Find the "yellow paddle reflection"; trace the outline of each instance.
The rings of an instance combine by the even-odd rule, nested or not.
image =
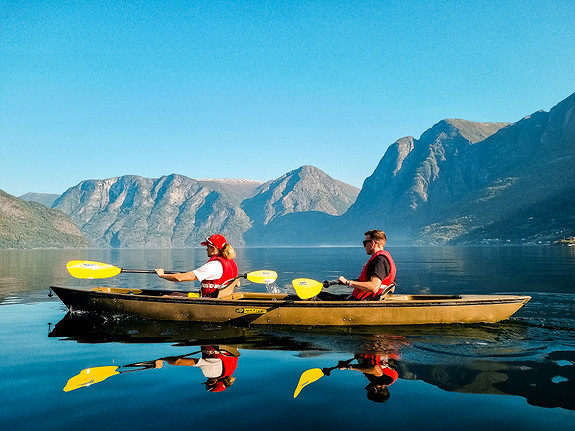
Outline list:
[[[69,379],[63,390],[67,392],[83,387],[87,387],[91,385],[102,381],[114,375],[119,374],[117,366],[104,366],[100,367],[95,367],[82,370],[79,374]]]
[[[389,397],[389,392],[388,387],[398,379],[399,375],[397,370],[401,347],[409,344],[403,336],[392,336],[388,337],[375,337],[370,341],[370,345],[363,353],[357,353],[351,358],[344,361],[339,361],[336,366],[325,368],[313,368],[303,372],[295,389],[293,397],[297,398],[305,387],[319,380],[324,376],[329,376],[333,370],[350,370],[361,373],[367,379],[368,383],[365,388],[367,392],[367,398],[372,401],[381,403],[386,401]]]
[[[322,369],[317,368],[313,368],[306,371],[301,375],[299,382],[294,392],[294,398],[296,398],[304,387],[318,380],[325,375]]]

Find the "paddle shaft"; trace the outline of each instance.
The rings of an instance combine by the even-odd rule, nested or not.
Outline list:
[[[155,273],[155,270],[149,270],[129,269],[123,269],[122,268],[121,273],[134,273],[151,274]],[[242,278],[248,278],[248,274],[246,273],[237,276],[230,280],[236,280]],[[176,274],[180,272],[174,271],[164,271],[164,274]]]
[[[121,273],[130,273],[149,274],[154,274],[155,272],[155,270],[150,270],[132,269],[121,269]],[[164,271],[165,274],[174,274],[179,273],[176,271]]]
[[[347,366],[356,358],[353,358],[345,361],[341,361],[335,366],[327,368],[323,368],[322,371],[325,374],[323,375],[329,376],[331,372],[332,371],[336,369],[342,368]]]
[[[121,269],[121,273],[125,273],[146,274],[152,274],[156,273],[155,270],[132,269]],[[242,278],[247,278],[248,274],[247,273],[245,274],[241,274],[232,279],[234,280]],[[176,274],[181,272],[175,271],[164,271],[164,274]]]

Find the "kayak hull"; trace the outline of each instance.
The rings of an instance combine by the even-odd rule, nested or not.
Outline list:
[[[508,295],[389,295],[384,301],[302,300],[295,296],[279,293],[235,293],[226,299],[214,298],[193,298],[168,295],[172,292],[105,288],[85,289],[53,286],[51,288],[71,311],[85,311],[101,314],[124,315],[157,320],[240,324],[338,326],[438,324],[460,323],[498,322],[507,319],[529,301],[530,296]]]

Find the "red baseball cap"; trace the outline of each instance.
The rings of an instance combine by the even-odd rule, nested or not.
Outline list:
[[[206,386],[206,389],[211,392],[219,392],[223,391],[228,388],[223,384],[225,383],[221,381],[217,381],[215,384]]]
[[[214,234],[207,238],[207,240],[201,243],[202,246],[206,246],[210,244],[214,246],[219,249],[222,249],[227,242],[227,241],[223,235],[218,234]]]

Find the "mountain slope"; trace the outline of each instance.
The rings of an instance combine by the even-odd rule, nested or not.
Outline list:
[[[474,168],[477,156],[472,153],[471,149],[474,145],[505,127],[508,123],[479,123],[462,120],[443,120],[422,134],[419,140],[409,137],[400,139],[390,146],[372,175],[366,179],[356,202],[344,217],[348,225],[359,219],[374,226],[383,226],[397,237],[406,240],[415,234],[417,228],[429,221],[442,217],[452,203],[457,202],[471,190],[475,190],[478,186]]]
[[[0,190],[0,248],[41,248],[52,247],[56,248],[79,247],[85,247],[89,245],[72,221],[62,212],[48,208],[41,204],[34,202],[29,202],[19,199]]]
[[[527,117],[487,139],[474,149],[477,158],[480,162],[477,171],[477,177],[481,187],[453,206],[448,217],[424,228],[423,235],[430,242],[474,243],[481,242],[549,242],[575,232],[575,205],[573,201],[575,193],[575,93],[547,112],[538,112]],[[445,235],[445,230],[457,224],[462,231],[460,235]]]
[[[408,137],[399,140],[388,149],[374,173],[367,179],[357,200],[340,222],[347,228],[354,220],[383,228],[398,242],[432,244],[459,243],[478,243],[488,239],[515,242],[530,241],[540,238],[560,237],[563,231],[575,228],[572,221],[572,198],[575,187],[575,130],[574,117],[575,95],[571,95],[549,112],[538,112],[514,124],[496,123],[476,123],[459,120],[444,120],[425,132],[419,140]],[[557,209],[543,216],[542,209],[547,207]]]

